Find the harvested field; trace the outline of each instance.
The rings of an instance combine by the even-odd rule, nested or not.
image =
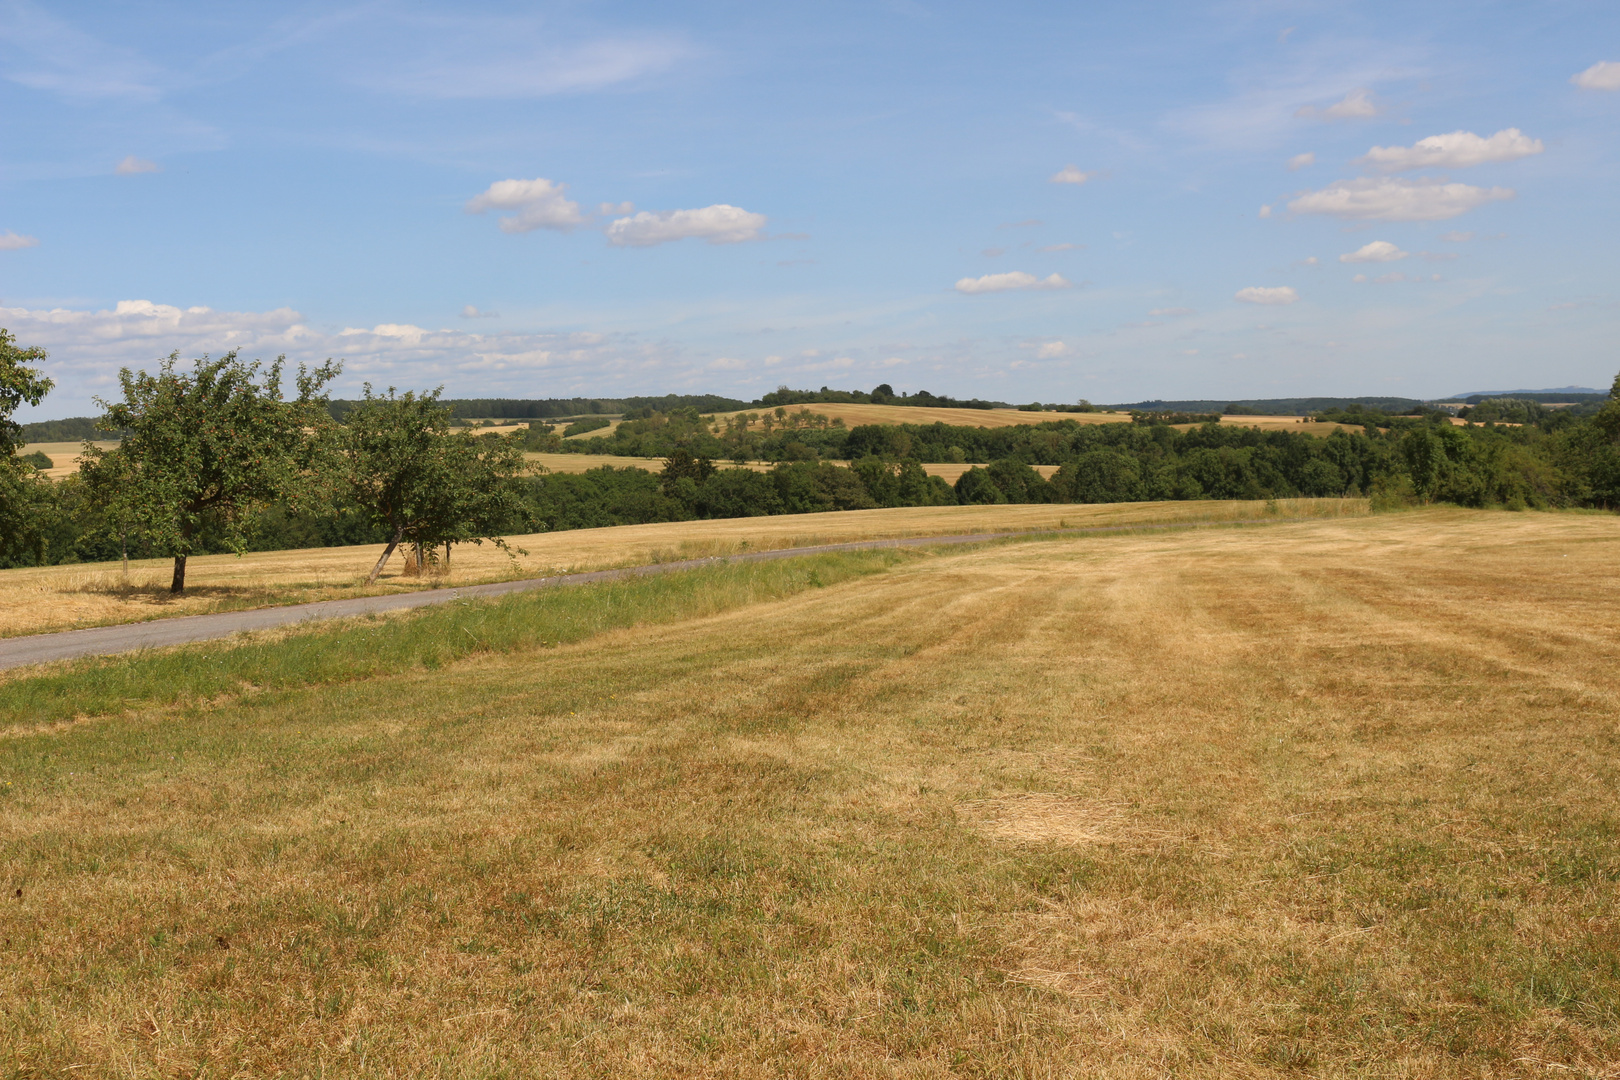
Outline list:
[[[6,636],[286,603],[293,603],[726,554],[749,549],[789,547],[889,537],[1176,522],[1263,519],[1273,516],[1364,514],[1367,501],[1326,499],[1279,501],[1274,514],[1261,502],[1226,502],[909,508],[717,520],[571,531],[509,538],[512,545],[527,552],[511,558],[491,545],[456,547],[447,576],[402,577],[402,559],[397,555],[375,587],[364,587],[364,577],[383,549],[379,545],[192,557],[188,563],[188,592],[178,599],[168,594],[171,560],[134,560],[126,579],[120,563],[81,564],[0,571],[0,635]]]
[[[1613,516],[1429,511],[1238,530],[1055,539],[928,555],[847,558],[708,571],[646,585],[536,597],[430,616],[435,640],[532,625],[545,641],[426,661],[369,677],[219,693],[72,723],[72,693],[0,740],[0,846],[6,862],[0,1038],[18,1075],[750,1077],[1605,1077],[1620,1058],[1620,910],[1615,791],[1620,782],[1620,531]],[[404,621],[361,624],[260,646],[265,667],[412,632]],[[226,658],[218,646],[188,651],[198,672]]]
[[[53,479],[58,479],[77,473],[79,466],[78,459],[83,450],[83,442],[34,443],[23,446],[19,453],[25,455],[42,452],[53,461],[53,467],[45,471],[45,475]],[[118,444],[113,441],[99,441],[94,444],[103,449],[114,449]]]

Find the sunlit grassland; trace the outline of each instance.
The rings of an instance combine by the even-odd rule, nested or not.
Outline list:
[[[19,1075],[555,1076],[1602,1076],[1620,1056],[1615,783],[1620,697],[1620,527],[1613,516],[1430,512],[1159,535],[1092,536],[771,566],[785,576],[744,589],[739,566],[668,578],[635,618],[603,618],[573,639],[421,661],[419,627],[490,618],[491,605],[372,624],[378,639],[401,634],[397,673],[306,673],[312,684],[198,690],[166,706],[137,693],[128,712],[45,729],[14,724],[0,748],[0,846],[6,865],[0,1044]],[[683,610],[682,587],[730,598]]]
[[[1334,517],[1367,513],[1366,499],[1299,499],[1271,503],[1230,501],[1088,505],[1035,505],[905,508],[638,525],[510,537],[510,553],[489,544],[456,546],[447,572],[405,577],[403,555],[395,558],[376,586],[366,587],[365,578],[381,551],[381,545],[202,556],[189,559],[185,596],[170,595],[171,561],[163,559],[133,561],[127,573],[118,562],[0,570],[0,637],[186,615],[458,585],[814,544],[939,534],[1206,521],[1263,520],[1300,516]]]

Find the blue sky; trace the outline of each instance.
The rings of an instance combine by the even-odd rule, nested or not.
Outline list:
[[[123,365],[149,366],[169,352],[347,360],[343,385],[445,386],[450,397],[710,391],[750,398],[778,385],[895,388],[1020,401],[1379,394],[1430,396],[1466,390],[1609,383],[1620,366],[1615,194],[1620,176],[1620,6],[1598,2],[1014,4],[366,4],[0,3],[0,325],[49,350],[58,389],[32,416],[83,414]]]

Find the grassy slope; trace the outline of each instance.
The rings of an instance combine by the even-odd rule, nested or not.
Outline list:
[[[382,550],[380,545],[194,557],[188,564],[188,594],[178,599],[167,593],[172,564],[167,560],[135,560],[126,579],[118,562],[0,570],[0,636],[417,589],[734,553],[738,551],[868,539],[985,531],[1006,531],[1198,520],[1264,519],[1279,516],[1333,516],[1366,513],[1367,500],[1281,500],[1273,506],[1257,502],[1197,502],[1088,505],[1039,505],[910,508],[702,521],[559,532],[509,538],[523,553],[512,559],[492,545],[458,545],[448,578],[401,576],[401,555],[373,588],[364,586],[364,577]]]
[[[1613,517],[1434,512],[1266,529],[1049,541],[844,566],[751,592],[710,571],[584,640],[301,689],[270,690],[11,736],[0,745],[0,840],[15,898],[0,911],[10,962],[0,973],[0,1039],[17,1069],[81,1074],[740,1076],[1477,1076],[1599,1075],[1617,1057],[1616,714],[1620,701],[1620,593]]]

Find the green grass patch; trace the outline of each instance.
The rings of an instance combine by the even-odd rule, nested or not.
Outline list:
[[[888,549],[825,554],[753,563],[728,564],[588,585],[539,590],[492,600],[464,599],[403,614],[342,620],[279,639],[235,638],[163,650],[76,661],[48,674],[18,677],[0,684],[0,728],[52,723],[246,693],[371,678],[414,669],[431,670],[477,653],[503,653],[571,644],[609,630],[706,616],[881,572],[918,557],[918,552]]]

